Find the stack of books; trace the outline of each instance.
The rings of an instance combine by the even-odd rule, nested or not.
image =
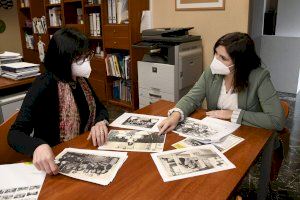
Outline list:
[[[107,76],[112,76],[119,77],[125,79],[130,79],[130,56],[128,55],[123,55],[120,53],[117,53],[113,54],[107,54],[107,56],[105,59],[106,66]]]
[[[50,9],[49,10],[49,18],[50,26],[53,27],[57,27],[62,25],[61,14],[61,8],[59,7],[54,7]]]
[[[1,76],[7,78],[15,80],[26,79],[24,78],[34,77],[38,75],[40,75],[39,64],[35,64],[26,62],[15,62],[17,63],[12,63],[2,64],[1,66],[2,72]]]
[[[108,23],[111,24],[119,24],[123,23],[127,24],[129,23],[128,18],[128,0],[108,0]]]
[[[101,36],[101,26],[100,13],[89,13],[89,17],[90,31],[90,35],[93,36]]]
[[[127,101],[130,102],[131,100],[131,80],[124,80],[120,79],[113,82],[113,98],[119,100]]]

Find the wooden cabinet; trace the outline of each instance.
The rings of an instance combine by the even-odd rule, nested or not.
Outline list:
[[[85,34],[90,40],[90,48],[96,50],[96,48],[104,51],[104,57],[100,58],[99,55],[94,57],[91,62],[92,72],[89,79],[98,97],[103,101],[107,101],[115,105],[121,106],[129,110],[133,110],[137,109],[139,104],[138,100],[137,61],[141,59],[143,55],[142,51],[132,48],[132,45],[140,41],[140,26],[142,11],[149,9],[149,0],[128,0],[128,19],[124,22],[112,24],[108,22],[108,0],[100,0],[92,4],[87,0],[61,0],[61,3],[51,3],[51,0],[30,0],[30,8],[21,8],[18,1],[19,11],[19,17],[23,50],[25,60],[39,63],[37,48],[30,51],[26,49],[24,38],[24,32],[33,31],[23,25],[26,19],[30,20],[36,16],[38,17],[45,16],[47,23],[47,34],[41,37],[47,46],[51,36],[58,30],[63,27],[70,27],[78,30]],[[105,58],[109,54],[120,54],[130,56],[130,62],[128,62],[130,68],[129,75],[130,79],[125,81],[131,82],[128,86],[130,89],[130,97],[128,101],[114,99],[113,90],[114,81],[118,80],[123,81],[121,77],[113,77],[107,76]],[[99,17],[100,30],[96,35],[91,30],[91,15],[96,13]],[[50,20],[49,12],[55,11],[59,22],[53,25],[53,21]],[[120,0],[113,0],[117,3]]]
[[[37,43],[39,40],[39,35],[35,33],[34,34],[32,21],[34,17],[38,17],[39,18],[43,16],[45,12],[44,9],[44,5],[43,0],[28,0],[28,4],[23,4],[25,3],[21,0],[17,0],[18,17],[19,21],[20,33],[21,40],[23,53],[23,57],[25,61],[36,63],[40,63],[39,56],[37,48]],[[43,41],[43,39],[45,40],[44,35],[40,35]],[[29,45],[28,38],[30,38],[30,44],[32,44],[33,45]],[[26,41],[26,36],[27,38],[27,44]]]

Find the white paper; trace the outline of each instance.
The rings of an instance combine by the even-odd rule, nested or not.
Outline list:
[[[157,125],[161,123],[165,118],[165,117],[149,115],[145,115],[132,113],[124,113],[110,124],[110,126],[124,128],[130,129],[143,130],[153,132],[159,132],[158,126]]]
[[[38,199],[39,194],[46,175],[45,172],[39,171],[35,168],[33,164],[25,163],[17,163],[19,164],[14,164],[0,165],[0,175],[1,179],[0,184],[0,199]]]
[[[152,27],[152,12],[148,10],[144,10],[142,13],[141,22],[140,31],[142,34],[142,31],[149,29],[153,28]]]
[[[127,158],[127,153],[125,152],[100,151],[96,150],[88,150],[69,148],[65,148],[60,154],[56,156],[55,161],[59,167],[59,173],[73,178],[82,180],[98,184],[104,185],[108,185],[112,181],[123,164]]]
[[[235,146],[243,141],[244,141],[244,139],[240,137],[231,134],[223,138],[221,142],[212,143],[215,147],[223,153],[224,153]],[[171,145],[177,149],[180,149],[195,146],[200,146],[204,144],[202,143],[201,142],[201,141],[190,138],[185,138],[185,139]]]
[[[30,63],[26,62],[18,62],[14,63],[10,63],[4,64],[2,65],[4,66],[16,69],[24,68],[33,67],[39,66],[39,64]]]
[[[18,53],[6,51],[4,51],[4,52],[0,54],[0,58],[6,58],[17,57],[21,55]]]
[[[174,132],[184,137],[187,137],[199,140],[203,143],[209,143],[218,142],[224,137],[234,132],[240,125],[229,122],[222,120],[207,117],[202,120],[200,120],[188,117],[184,121],[179,123],[173,132]]]
[[[135,130],[110,130],[110,131],[108,135],[108,140],[104,145],[99,147],[98,149],[109,150],[126,151],[147,152],[161,152],[163,151],[166,135],[164,134],[160,135],[156,132],[143,131]]]
[[[203,145],[203,146],[184,148],[186,149],[179,149],[167,151],[160,153],[155,153],[151,154],[151,155],[164,182],[172,181],[187,178],[216,172],[230,169],[235,168],[235,165],[230,162],[218,149],[212,145]]]

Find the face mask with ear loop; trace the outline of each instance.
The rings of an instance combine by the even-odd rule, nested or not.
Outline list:
[[[229,66],[227,66],[217,59],[215,55],[214,58],[210,66],[212,73],[213,74],[226,75],[230,74],[230,70],[229,68],[234,66],[234,64]]]
[[[72,71],[72,76],[77,77],[82,77],[89,78],[91,71],[90,61],[88,60],[82,60],[78,62],[81,64],[77,64],[79,63],[77,62],[72,63],[71,69]]]

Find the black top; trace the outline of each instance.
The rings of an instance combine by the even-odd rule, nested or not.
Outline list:
[[[8,136],[8,144],[17,151],[24,154],[32,156],[34,151],[39,145],[48,143],[51,147],[60,143],[59,114],[59,110],[58,87],[57,82],[52,73],[47,72],[36,78],[31,87],[27,93],[17,118],[10,130]],[[71,90],[78,108],[81,122],[80,127],[80,132],[83,132],[89,116],[90,111],[83,91],[79,83],[77,82],[76,88]],[[98,99],[88,81],[87,81],[92,91],[96,105],[96,116],[95,123],[105,119],[108,120],[108,114],[107,110],[104,106]],[[34,135],[30,137],[30,135],[34,129]]]

